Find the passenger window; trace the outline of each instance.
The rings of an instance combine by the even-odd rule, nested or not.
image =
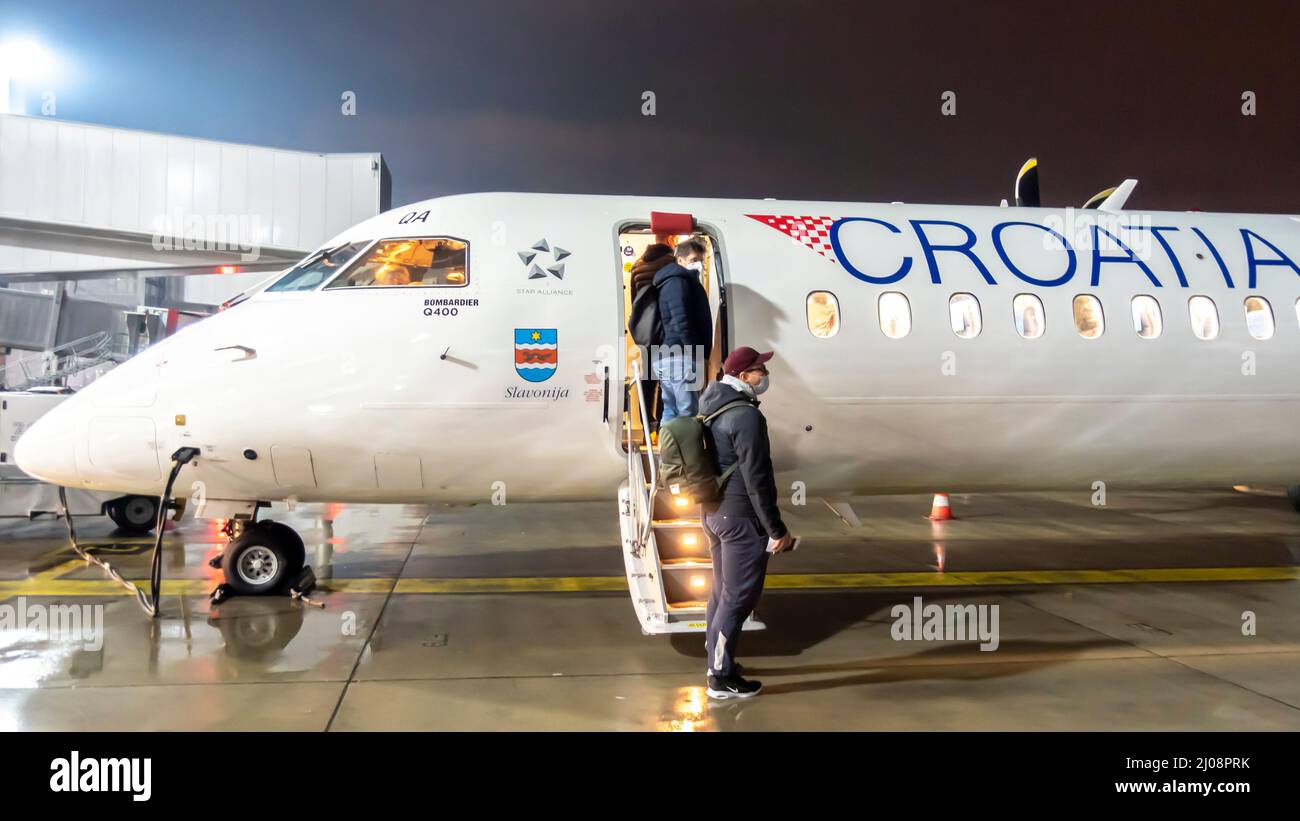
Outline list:
[[[808,328],[813,335],[820,338],[830,338],[837,334],[839,329],[839,311],[837,299],[833,293],[825,291],[814,291],[808,295],[806,302],[806,313]]]
[[[1140,338],[1147,339],[1156,339],[1162,332],[1162,317],[1159,305],[1155,298],[1148,295],[1139,295],[1134,297],[1131,303],[1132,315],[1135,331]]]
[[[467,243],[451,238],[414,238],[406,239],[381,240],[369,251],[358,258],[343,275],[326,285],[326,289],[354,287],[420,286],[427,287],[460,287],[468,284]]]
[[[1045,312],[1041,301],[1037,296],[1030,294],[1019,294],[1013,300],[1013,312],[1017,331],[1023,337],[1029,339],[1039,338],[1045,331]]]
[[[1297,318],[1298,325],[1300,323],[1300,298],[1298,298],[1296,302],[1295,307]]]
[[[1258,340],[1266,340],[1273,336],[1275,329],[1274,317],[1269,302],[1263,297],[1247,297],[1244,304],[1248,331],[1252,337]]]
[[[1093,295],[1077,295],[1073,301],[1073,312],[1076,329],[1079,335],[1086,339],[1094,339],[1100,337],[1104,331],[1104,320],[1101,302]]]
[[[306,258],[287,274],[266,289],[272,292],[311,291],[338,273],[370,242],[366,240],[337,246],[314,253]]]
[[[1189,311],[1193,333],[1198,339],[1209,340],[1217,338],[1220,328],[1217,307],[1211,298],[1204,296],[1199,295],[1189,298]]]
[[[910,331],[911,324],[910,305],[905,295],[898,292],[886,292],[881,294],[878,303],[879,316],[881,328],[885,335],[894,339],[904,338]]]
[[[982,328],[982,319],[980,307],[977,298],[970,294],[964,293],[953,294],[950,300],[950,320],[953,332],[960,338],[973,338],[979,335]]]

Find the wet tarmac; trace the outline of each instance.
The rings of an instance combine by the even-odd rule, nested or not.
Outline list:
[[[1225,492],[1112,494],[1106,507],[1093,507],[1087,494],[953,496],[957,522],[930,523],[928,497],[879,497],[854,504],[864,526],[852,530],[819,505],[789,510],[788,523],[804,539],[798,553],[773,560],[768,591],[757,612],[770,629],[745,635],[740,650],[748,675],[765,681],[764,695],[747,703],[709,703],[704,693],[702,635],[643,636],[626,595],[615,503],[449,507],[305,505],[268,514],[298,529],[320,581],[319,608],[285,598],[237,598],[212,607],[206,595],[221,579],[207,563],[222,543],[214,523],[186,520],[166,536],[163,616],[151,621],[130,596],[67,550],[62,522],[0,520],[0,730],[553,730],[1300,729],[1300,516],[1277,494]],[[978,640],[896,641],[893,608],[920,596],[925,604],[998,605],[998,648],[981,652]],[[80,534],[128,578],[147,578],[148,544],[115,532],[108,520],[80,520]],[[52,636],[13,617],[70,605],[90,605],[103,627],[79,636]]]

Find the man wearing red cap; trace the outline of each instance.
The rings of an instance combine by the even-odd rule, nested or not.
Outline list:
[[[794,542],[780,515],[766,421],[758,406],[757,396],[768,389],[769,375],[766,365],[774,353],[761,353],[750,347],[740,347],[729,354],[723,365],[724,377],[708,386],[700,399],[699,415],[706,416],[730,403],[744,403],[715,417],[708,426],[720,473],[734,464],[738,466],[722,487],[720,500],[704,504],[703,527],[710,540],[714,582],[707,610],[708,696],[717,699],[750,698],[760,693],[762,683],[741,678],[734,658],[742,626],[761,596],[769,555],[787,550]]]

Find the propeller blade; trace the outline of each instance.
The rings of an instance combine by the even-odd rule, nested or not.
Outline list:
[[[1017,175],[1014,192],[1014,198],[1017,206],[1030,207],[1040,207],[1038,168],[1037,158],[1030,158],[1023,165]]]
[[[1116,191],[1116,187],[1112,187],[1099,192],[1086,201],[1082,207],[1085,210],[1095,210],[1099,208],[1103,202],[1107,199]]]
[[[1086,209],[1094,209],[1111,212],[1121,211],[1137,184],[1137,180],[1131,178],[1126,180],[1118,186],[1100,192],[1088,200],[1082,208]]]

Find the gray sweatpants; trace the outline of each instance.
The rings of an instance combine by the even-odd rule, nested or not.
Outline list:
[[[709,675],[726,676],[733,672],[736,652],[742,626],[761,596],[769,557],[767,550],[768,536],[756,518],[727,516],[705,513],[703,517],[703,528],[710,541],[713,580],[706,618],[706,642]]]

